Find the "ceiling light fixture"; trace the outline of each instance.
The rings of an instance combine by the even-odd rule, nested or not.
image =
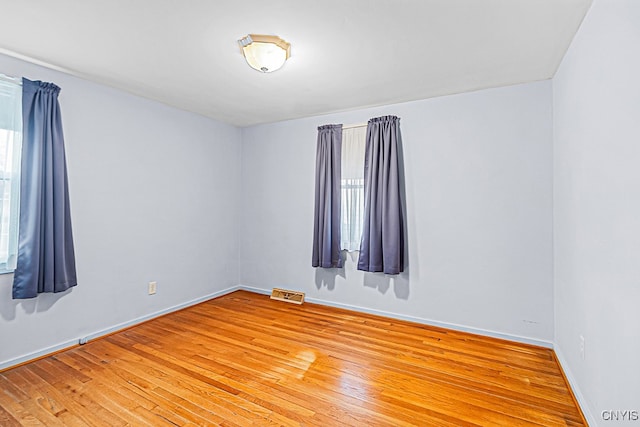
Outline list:
[[[290,44],[277,36],[250,34],[238,41],[244,56],[248,64],[253,68],[264,73],[272,72],[281,68],[290,56]]]

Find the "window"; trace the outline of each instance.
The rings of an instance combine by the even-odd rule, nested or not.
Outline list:
[[[20,81],[0,76],[0,273],[11,272],[15,269],[17,254],[19,207],[19,190],[20,160],[22,133],[21,102],[22,94]]]
[[[359,251],[363,227],[364,205],[364,164],[367,126],[356,126],[358,127],[343,128],[342,135],[341,170],[341,235],[340,250]]]

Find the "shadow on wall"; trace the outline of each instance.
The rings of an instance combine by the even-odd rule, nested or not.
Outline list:
[[[386,294],[393,283],[393,289],[395,296],[399,299],[408,300],[410,293],[410,284],[408,267],[404,272],[393,276],[380,273],[371,273],[365,272],[364,275],[363,282],[364,286],[377,289],[381,294]]]
[[[381,294],[386,294],[393,285],[393,291],[397,299],[409,300],[410,291],[410,270],[405,262],[404,272],[397,275],[389,275],[382,273],[361,272],[350,268],[357,265],[358,257],[358,252],[343,252],[346,259],[344,268],[315,268],[315,278],[316,288],[319,290],[324,287],[331,292],[335,289],[337,277],[341,277],[343,282],[347,283],[347,270],[349,270],[349,274],[362,274],[362,284],[366,287],[377,289]]]
[[[344,279],[346,279],[345,268],[315,268],[315,281],[317,289],[322,289],[320,288],[325,287],[332,292],[335,288],[336,281],[336,277],[340,276]]]
[[[55,305],[59,299],[73,292],[73,287],[64,292],[52,294],[53,293],[43,293],[34,298],[29,299],[17,300],[11,299],[13,274],[4,276],[8,279],[3,278],[0,283],[0,315],[4,320],[9,321],[16,319],[17,306],[21,306],[23,310],[26,314],[32,314],[36,312],[45,312]]]

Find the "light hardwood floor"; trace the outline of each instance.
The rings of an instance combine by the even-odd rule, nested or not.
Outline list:
[[[576,426],[584,424],[551,350],[307,303],[301,306],[269,300],[268,296],[238,291],[55,355],[0,373],[0,426],[183,426],[206,425],[237,426],[494,426]]]

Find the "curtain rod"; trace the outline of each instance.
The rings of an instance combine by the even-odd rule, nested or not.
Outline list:
[[[18,77],[8,76],[4,74],[0,73],[0,80],[1,80],[9,82],[20,85],[22,85],[22,79]]]
[[[362,123],[360,124],[344,125],[343,124],[342,129],[348,129],[362,127],[366,127],[367,125],[367,123]]]

